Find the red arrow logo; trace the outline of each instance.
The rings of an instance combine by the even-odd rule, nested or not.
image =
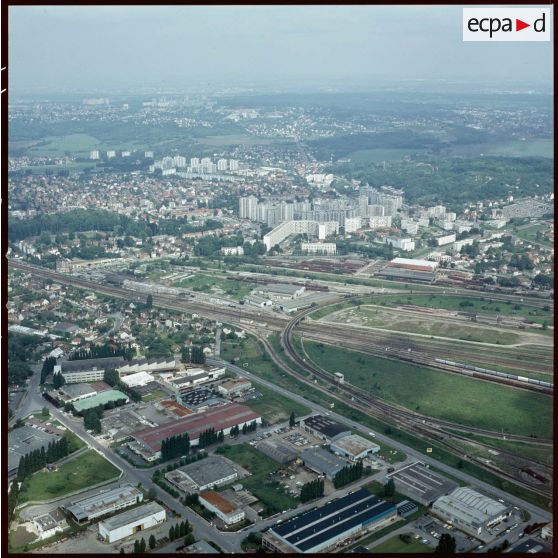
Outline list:
[[[519,31],[520,31],[530,26],[531,25],[519,19],[516,19],[516,32]]]

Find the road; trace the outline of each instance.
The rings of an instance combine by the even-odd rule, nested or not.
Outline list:
[[[532,516],[532,522],[538,518],[542,521],[550,521],[552,517],[551,513],[480,480],[464,472],[444,464],[431,457],[386,436],[380,433],[376,433],[376,439],[395,449],[399,450],[416,460],[420,461],[478,488],[489,494],[493,495],[497,498],[503,499],[511,504],[527,510]],[[208,364],[225,366],[239,375],[262,384],[267,387],[301,404],[308,406],[314,411],[323,414],[328,414],[337,421],[348,426],[353,430],[367,435],[370,430],[358,423],[306,399],[299,395],[265,380],[258,376],[253,374],[242,368],[221,359],[207,359]]]

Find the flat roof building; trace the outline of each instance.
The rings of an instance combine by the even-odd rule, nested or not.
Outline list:
[[[59,400],[64,403],[72,403],[79,400],[91,397],[97,395],[97,391],[88,384],[86,383],[76,383],[74,384],[65,384],[58,390],[60,395]]]
[[[206,491],[199,494],[199,500],[200,504],[213,513],[227,525],[232,525],[242,521],[245,517],[245,512],[237,507],[225,497],[217,492],[211,491]]]
[[[179,468],[166,474],[166,478],[181,488],[186,491],[197,490],[195,491],[208,490],[221,485],[229,483],[238,478],[238,472],[230,461],[223,457],[213,455]]]
[[[149,503],[119,514],[98,523],[99,531],[99,535],[107,542],[112,543],[127,537],[139,531],[145,530],[160,524],[166,521],[166,513],[164,508],[154,501]]]
[[[94,519],[133,505],[139,502],[143,501],[143,493],[137,488],[130,484],[126,484],[109,490],[100,491],[100,493],[90,497],[74,501],[63,507],[67,512],[72,515],[76,522],[82,524],[90,521]]]
[[[304,429],[312,434],[316,437],[324,440],[330,442],[351,434],[351,430],[326,416],[322,415],[315,415],[304,419],[303,424]]]
[[[279,525],[272,526],[263,536],[262,543],[265,548],[274,552],[289,553],[315,553],[324,551],[332,548],[348,538],[385,525],[394,520],[397,516],[395,504],[383,501],[363,488],[311,511],[302,514]]]
[[[461,487],[456,489],[448,495],[438,498],[432,507],[432,513],[439,516],[452,523],[455,527],[486,541],[496,537],[489,532],[490,527],[502,521],[512,513],[511,507],[467,487]]]
[[[129,397],[124,393],[120,391],[111,389],[98,393],[94,396],[78,400],[73,403],[74,408],[79,412],[112,402],[123,400],[127,403],[129,402]]]
[[[347,461],[320,447],[316,448],[307,448],[301,452],[300,457],[306,467],[320,474],[324,474],[329,480],[333,480],[340,470],[350,464]]]
[[[370,454],[374,454],[380,451],[380,446],[358,435],[351,434],[340,438],[337,438],[336,441],[330,444],[330,449],[335,453],[354,461],[365,458]]]
[[[31,426],[25,425],[21,427],[12,429],[8,434],[8,475],[12,475],[16,473],[18,468],[21,457],[35,450],[48,447],[49,442],[60,440],[60,435],[46,432],[38,428],[34,428]]]
[[[122,356],[117,357],[112,357],[80,360],[68,361],[63,361],[54,366],[53,374],[61,373],[67,383],[89,382],[103,380],[105,371],[111,369],[117,369],[126,362]]]
[[[239,378],[237,379],[233,379],[226,381],[219,385],[217,389],[220,394],[224,397],[228,397],[230,398],[239,396],[249,390],[253,386],[249,380]]]
[[[438,474],[433,472],[421,462],[416,462],[387,475],[387,479],[393,479],[395,484],[396,491],[426,506],[428,506],[437,499],[455,489],[459,485],[454,481],[446,478]]]
[[[262,441],[255,446],[257,450],[261,452],[280,464],[284,465],[297,459],[298,455],[297,452],[287,445],[278,441],[266,439]]]
[[[126,376],[121,376],[121,381],[129,387],[144,386],[155,380],[154,376],[144,371],[136,372]]]

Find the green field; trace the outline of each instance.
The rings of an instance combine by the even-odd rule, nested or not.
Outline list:
[[[67,151],[73,154],[80,153],[88,153],[94,149],[98,149],[101,142],[96,138],[90,135],[78,133],[79,134],[70,134],[63,136],[48,136],[42,139],[42,145],[37,145],[28,149],[29,153],[38,156],[59,156],[64,155]]]
[[[539,240],[536,236],[537,232],[548,230],[548,226],[543,224],[536,224],[529,227],[519,229],[512,234],[517,237],[530,242],[536,243],[549,248],[553,247],[552,243],[544,238]]]
[[[394,306],[409,305],[440,309],[453,310],[472,313],[487,314],[497,314],[511,316],[524,317],[531,321],[540,323],[552,320],[552,301],[549,301],[548,309],[532,307],[525,304],[518,304],[499,301],[482,300],[482,296],[475,299],[474,295],[465,296],[407,294],[399,294],[366,296],[316,311],[312,315],[312,319],[318,319],[332,312],[351,307],[368,304],[387,306]]]
[[[230,297],[236,300],[242,300],[252,291],[255,286],[254,284],[203,274],[196,274],[195,276],[173,283],[173,287],[180,287],[202,292],[211,293],[217,295]]]
[[[378,357],[305,340],[304,345],[308,357],[320,367],[332,373],[343,372],[347,381],[387,401],[393,402],[426,415],[462,424],[523,435],[535,434],[540,437],[552,438],[552,399],[545,395],[481,381],[424,367]]]
[[[374,149],[367,149],[355,151],[349,154],[348,159],[349,157],[353,163],[366,163],[370,162],[375,163],[380,163],[384,161],[394,161],[403,159],[403,157],[415,154],[423,154],[425,150],[421,149],[388,148],[386,149],[379,148]]]
[[[300,417],[311,413],[311,409],[271,390],[261,384],[253,383],[254,387],[264,395],[256,400],[250,400],[242,403],[263,416],[262,417],[270,424],[273,424],[285,421],[289,419],[290,414],[294,411],[296,417]]]
[[[522,339],[520,334],[500,329],[481,326],[462,321],[441,320],[437,317],[432,317],[427,314],[421,316],[411,313],[398,311],[372,306],[362,306],[358,309],[349,309],[336,315],[335,320],[345,320],[350,317],[356,318],[368,327],[449,338],[477,342],[506,345],[520,343]]]
[[[56,471],[50,472],[41,471],[34,474],[29,478],[25,480],[20,497],[20,503],[31,501],[42,501],[54,499],[79,490],[84,490],[99,483],[115,479],[119,476],[120,472],[117,468],[93,450],[88,450],[75,458],[61,465]]]
[[[220,446],[215,453],[223,455],[247,469],[253,475],[242,480],[244,487],[258,497],[265,508],[263,515],[266,516],[296,507],[298,503],[297,499],[284,492],[273,474],[280,468],[279,464],[247,444],[248,443]]]
[[[553,140],[549,139],[531,139],[528,141],[522,141],[516,140],[505,142],[482,144],[483,143],[476,144],[453,146],[450,151],[453,155],[474,156],[485,155],[509,157],[540,157],[553,158],[554,149]]]
[[[412,538],[411,542],[407,543],[405,542],[397,535],[372,548],[371,552],[374,554],[379,553],[384,553],[388,554],[395,553],[405,553],[409,554],[430,553],[434,552],[434,549],[424,544],[419,540]]]
[[[231,134],[227,135],[223,135],[207,136],[199,139],[199,144],[215,146],[242,145],[269,145],[277,142],[277,140],[273,138],[268,138],[253,136],[246,134]]]

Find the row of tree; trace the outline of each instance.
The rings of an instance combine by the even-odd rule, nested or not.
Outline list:
[[[56,358],[52,357],[47,357],[44,361],[41,371],[40,382],[41,386],[45,383],[46,379],[49,375],[53,373],[54,367],[57,363]]]
[[[190,450],[190,441],[188,433],[185,433],[181,435],[172,436],[163,440],[161,447],[161,460],[165,461],[188,454]]]
[[[22,456],[19,460],[17,477],[19,481],[23,480],[44,467],[48,464],[59,460],[68,455],[70,452],[68,441],[66,437],[63,437],[58,440],[50,442],[46,450],[45,447],[40,448]]]
[[[206,360],[205,355],[203,351],[203,346],[195,345],[190,348],[185,346],[181,352],[181,361],[184,363],[205,364]]]
[[[216,432],[213,427],[205,431],[200,434],[198,448],[204,448],[215,443],[220,442],[220,443],[224,442],[224,435],[223,430]]]
[[[302,503],[318,498],[324,495],[324,480],[319,478],[302,485],[300,499]]]
[[[181,537],[185,537],[188,534],[192,532],[192,528],[189,522],[187,520],[182,522],[171,527],[169,531],[169,540],[173,541]]]
[[[129,345],[116,344],[104,343],[106,344],[98,345],[94,344],[88,349],[84,348],[80,348],[75,351],[69,356],[69,360],[82,360],[98,358],[105,358],[122,356],[125,360],[131,360],[135,354],[135,350]]]
[[[138,392],[120,380],[120,375],[116,370],[112,369],[107,369],[104,374],[104,381],[108,384],[115,389],[124,393],[134,402],[141,402],[142,396]]]
[[[59,372],[53,375],[53,385],[54,389],[58,389],[62,387],[66,382],[64,376]]]
[[[333,483],[336,488],[340,488],[361,478],[363,474],[364,470],[362,460],[353,465],[349,465],[340,470],[334,478]]]

